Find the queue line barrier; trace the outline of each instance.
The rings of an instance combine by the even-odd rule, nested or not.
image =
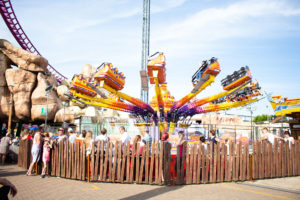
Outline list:
[[[240,181],[244,181],[258,179],[284,177],[300,175],[300,142],[298,141],[290,145],[286,142],[281,142],[275,141],[274,145],[270,144],[265,141],[254,141],[251,155],[249,152],[249,144],[243,144],[230,142],[228,146],[224,144],[207,144],[203,145],[201,142],[197,144],[184,144],[181,153],[179,145],[177,148],[177,155],[171,155],[171,144],[167,142],[154,142],[150,148],[148,142],[142,149],[138,143],[123,145],[117,141],[114,145],[111,141],[105,145],[102,141],[94,144],[90,154],[86,154],[85,144],[77,142],[73,144],[66,142],[54,143],[51,152],[51,160],[48,166],[48,175],[53,176],[60,177],[69,179],[98,182],[127,183],[166,185],[177,185]],[[26,140],[20,143],[18,162],[18,166],[28,169],[31,159],[31,151],[32,141]],[[35,166],[35,174],[41,173],[42,165],[41,161]]]

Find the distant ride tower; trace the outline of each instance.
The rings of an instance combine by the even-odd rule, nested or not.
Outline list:
[[[149,47],[150,27],[150,0],[144,0],[143,3],[143,24],[142,43],[142,58],[140,75],[141,77],[141,100],[147,103],[149,102],[148,91],[148,84],[147,61],[149,54]]]

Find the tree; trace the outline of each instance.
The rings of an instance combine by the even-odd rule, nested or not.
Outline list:
[[[256,115],[258,116],[254,117],[253,122],[259,122],[270,121],[276,118],[276,116],[275,115],[271,115],[263,114],[261,115]]]

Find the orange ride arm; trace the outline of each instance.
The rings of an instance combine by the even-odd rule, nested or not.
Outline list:
[[[122,102],[112,101],[107,99],[103,99],[98,97],[93,97],[79,93],[75,92],[72,92],[74,96],[76,96],[82,99],[89,100],[87,101],[93,102],[97,102],[98,104],[99,105],[103,105],[99,107],[104,107],[112,109],[119,108],[118,110],[122,109],[124,110],[135,111],[139,113],[140,113],[139,110],[141,111],[143,111],[139,109],[139,108],[132,105],[127,104]],[[86,103],[85,100],[84,103]]]
[[[152,107],[148,104],[136,98],[130,96],[124,93],[118,91],[110,87],[103,82],[105,81],[100,81],[100,87],[102,87],[108,91],[127,101],[133,104],[142,109],[146,109],[149,112],[154,114],[154,111]]]

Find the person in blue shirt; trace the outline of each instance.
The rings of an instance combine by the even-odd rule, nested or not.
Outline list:
[[[147,142],[149,142],[149,153],[151,151],[152,141],[152,136],[150,134],[148,129],[146,129],[145,132],[145,136],[143,138],[142,142],[146,145]]]

